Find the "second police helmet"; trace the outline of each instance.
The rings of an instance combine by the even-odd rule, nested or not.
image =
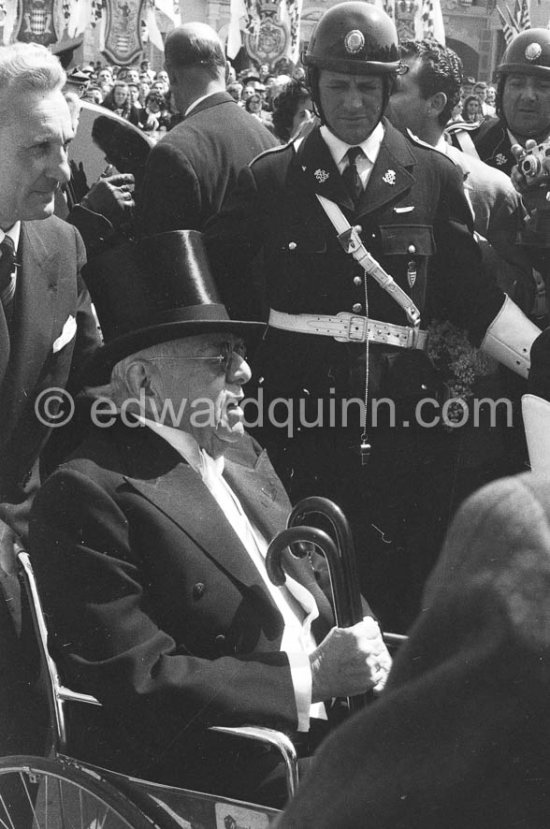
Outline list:
[[[543,28],[535,28],[522,31],[513,39],[506,49],[501,62],[497,68],[497,72],[500,77],[510,74],[529,74],[550,77],[550,30]]]

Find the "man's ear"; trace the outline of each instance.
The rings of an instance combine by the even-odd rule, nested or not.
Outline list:
[[[435,117],[438,117],[444,109],[446,105],[448,100],[447,96],[444,92],[440,91],[431,96],[429,100],[431,114],[435,115]]]
[[[144,359],[137,359],[130,363],[126,369],[125,377],[130,400],[135,401],[141,415],[155,411],[161,411],[164,399],[162,376],[158,366],[155,362]],[[146,412],[142,411],[145,405]]]

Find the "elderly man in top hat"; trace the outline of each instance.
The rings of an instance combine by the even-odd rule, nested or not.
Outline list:
[[[262,787],[271,762],[263,750],[229,751],[214,745],[207,725],[257,723],[301,733],[306,752],[331,717],[332,698],[382,688],[390,660],[377,626],[365,605],[365,619],[349,629],[334,628],[331,607],[322,589],[323,569],[316,557],[295,563],[285,588],[273,588],[267,577],[264,558],[268,542],[284,526],[290,503],[264,452],[243,433],[243,385],[250,377],[242,337],[260,329],[259,324],[231,322],[215,294],[197,231],[175,231],[144,239],[136,247],[98,257],[86,273],[106,341],[90,369],[97,381],[111,380],[93,392],[91,433],[71,459],[57,470],[40,491],[32,519],[31,550],[63,675],[73,686],[96,695],[104,705],[99,717],[83,722],[73,752],[125,772],[205,790],[276,802],[276,795]],[[212,747],[216,758],[205,759]]]

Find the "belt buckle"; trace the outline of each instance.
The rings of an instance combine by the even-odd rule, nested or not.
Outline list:
[[[366,338],[366,334],[367,318],[360,316],[350,316],[347,322],[348,332],[347,330],[347,335],[350,342],[364,342]]]
[[[420,329],[419,326],[407,327],[407,343],[406,347],[409,349],[416,349],[419,337],[419,333]]]

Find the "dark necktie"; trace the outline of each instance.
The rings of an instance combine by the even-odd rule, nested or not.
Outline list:
[[[350,147],[346,154],[348,161],[348,165],[342,173],[342,177],[351,196],[355,204],[357,204],[363,192],[363,188],[357,167],[357,158],[364,157],[364,153],[361,147]]]
[[[14,268],[16,256],[14,242],[9,236],[5,236],[3,241],[0,244],[0,300],[4,309],[8,324],[11,320],[13,308],[13,301],[15,293],[15,282],[12,278],[12,273]]]

